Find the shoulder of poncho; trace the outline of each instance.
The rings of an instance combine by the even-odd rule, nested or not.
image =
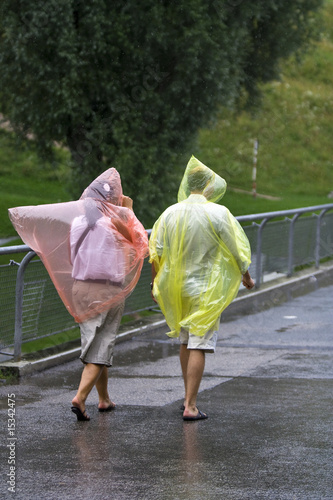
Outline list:
[[[168,207],[160,216],[159,221],[164,220],[178,212],[180,212],[185,209],[191,210],[191,207],[200,207],[200,210],[208,214],[215,215],[219,217],[227,217],[231,215],[231,213],[228,208],[223,205],[220,205],[216,203],[208,201],[208,199],[206,203],[188,203],[186,198],[186,200],[174,204]]]
[[[220,217],[227,216],[231,214],[229,210],[224,206],[213,202],[207,201],[207,203],[198,203],[190,204],[193,206],[200,207],[200,210],[209,214],[215,215]]]
[[[183,206],[184,202],[180,202],[169,206],[165,211],[161,214],[160,219],[162,219],[175,212],[179,210],[181,210],[182,206]]]
[[[228,215],[231,214],[231,213],[228,208],[223,205],[218,204],[213,202],[209,202],[203,206],[209,210],[217,212]]]

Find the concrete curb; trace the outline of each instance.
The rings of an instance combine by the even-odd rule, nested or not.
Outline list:
[[[328,286],[333,283],[333,264],[324,264],[319,270],[308,269],[298,273],[290,278],[284,277],[272,282],[264,284],[260,289],[249,292],[243,291],[240,294],[224,312],[222,317],[222,321],[231,321],[236,316],[259,312],[315,290],[318,288]],[[29,361],[23,360],[18,362],[10,361],[4,362],[0,364],[0,370],[5,377],[18,377],[31,374],[78,358],[80,354],[80,346],[66,351],[53,354],[43,358]],[[158,314],[158,321],[140,321],[141,325],[133,328],[124,325],[118,334],[116,343],[122,342],[145,333],[161,331],[166,332],[168,329],[166,322],[162,315]]]

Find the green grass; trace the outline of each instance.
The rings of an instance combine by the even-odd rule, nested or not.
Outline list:
[[[26,141],[19,145],[13,134],[0,129],[0,237],[4,238],[17,235],[8,217],[8,208],[19,206],[34,205],[49,203],[54,203],[68,201],[70,198],[66,189],[68,170],[67,164],[68,156],[66,152],[59,149],[55,150],[55,158],[53,162],[49,162],[43,161],[39,158],[33,141]]]
[[[200,131],[197,147],[193,151],[194,155],[225,178],[229,188],[222,202],[236,215],[241,215],[311,206],[333,202],[327,195],[333,190],[333,96],[332,90],[333,72],[333,0],[326,0],[320,39],[299,64],[292,59],[282,64],[281,80],[263,86],[264,97],[261,108],[253,115],[246,113],[236,116],[231,111],[221,110],[218,119],[208,128]],[[50,163],[39,161],[33,142],[25,141],[23,149],[18,148],[14,135],[0,130],[0,237],[15,236],[15,231],[10,222],[7,213],[9,207],[68,201],[70,199],[66,189],[68,170],[68,153],[57,149],[55,163]],[[241,189],[252,193],[253,139],[259,139],[259,148],[257,168],[257,193],[278,198],[273,200],[240,193],[233,189]]]
[[[80,339],[80,333],[79,328],[74,328],[74,329],[63,332],[31,341],[22,343],[22,354],[24,355],[38,352],[39,351],[47,349],[51,349],[56,346],[66,344]]]

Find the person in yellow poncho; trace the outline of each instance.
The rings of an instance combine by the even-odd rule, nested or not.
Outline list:
[[[248,270],[251,260],[251,252],[249,242],[241,226],[227,208],[215,203],[222,198],[226,190],[226,181],[193,156],[188,164],[178,192],[178,202],[165,210],[153,226],[149,244],[152,267],[152,292],[154,300],[158,303],[171,330],[167,335],[180,338],[180,360],[185,388],[185,397],[183,411],[183,420],[192,420],[207,419],[207,414],[198,410],[196,400],[204,369],[205,359],[205,352],[215,352],[221,313],[237,295],[241,281],[249,290],[255,285]]]

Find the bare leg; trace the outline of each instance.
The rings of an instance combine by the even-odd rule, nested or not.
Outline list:
[[[187,395],[187,370],[190,351],[190,350],[187,349],[187,345],[185,344],[181,344],[180,349],[180,361],[182,372],[184,383],[184,388],[185,392],[184,399],[184,406]]]
[[[85,402],[92,389],[98,380],[103,370],[104,365],[99,365],[91,363],[87,363],[84,368],[81,376],[81,380],[79,386],[76,396],[72,399],[72,405],[80,409],[83,414],[85,411]]]
[[[96,382],[96,388],[98,392],[99,397],[99,401],[98,408],[101,409],[105,409],[110,407],[110,406],[114,408],[116,405],[110,399],[108,392],[108,370],[106,366],[103,367],[103,368],[100,376]]]
[[[195,349],[188,350],[187,347],[182,345],[180,357],[185,387],[185,408],[183,416],[195,416],[199,413],[196,404],[197,396],[205,366],[205,353],[203,350]],[[185,348],[188,353],[185,353]]]

